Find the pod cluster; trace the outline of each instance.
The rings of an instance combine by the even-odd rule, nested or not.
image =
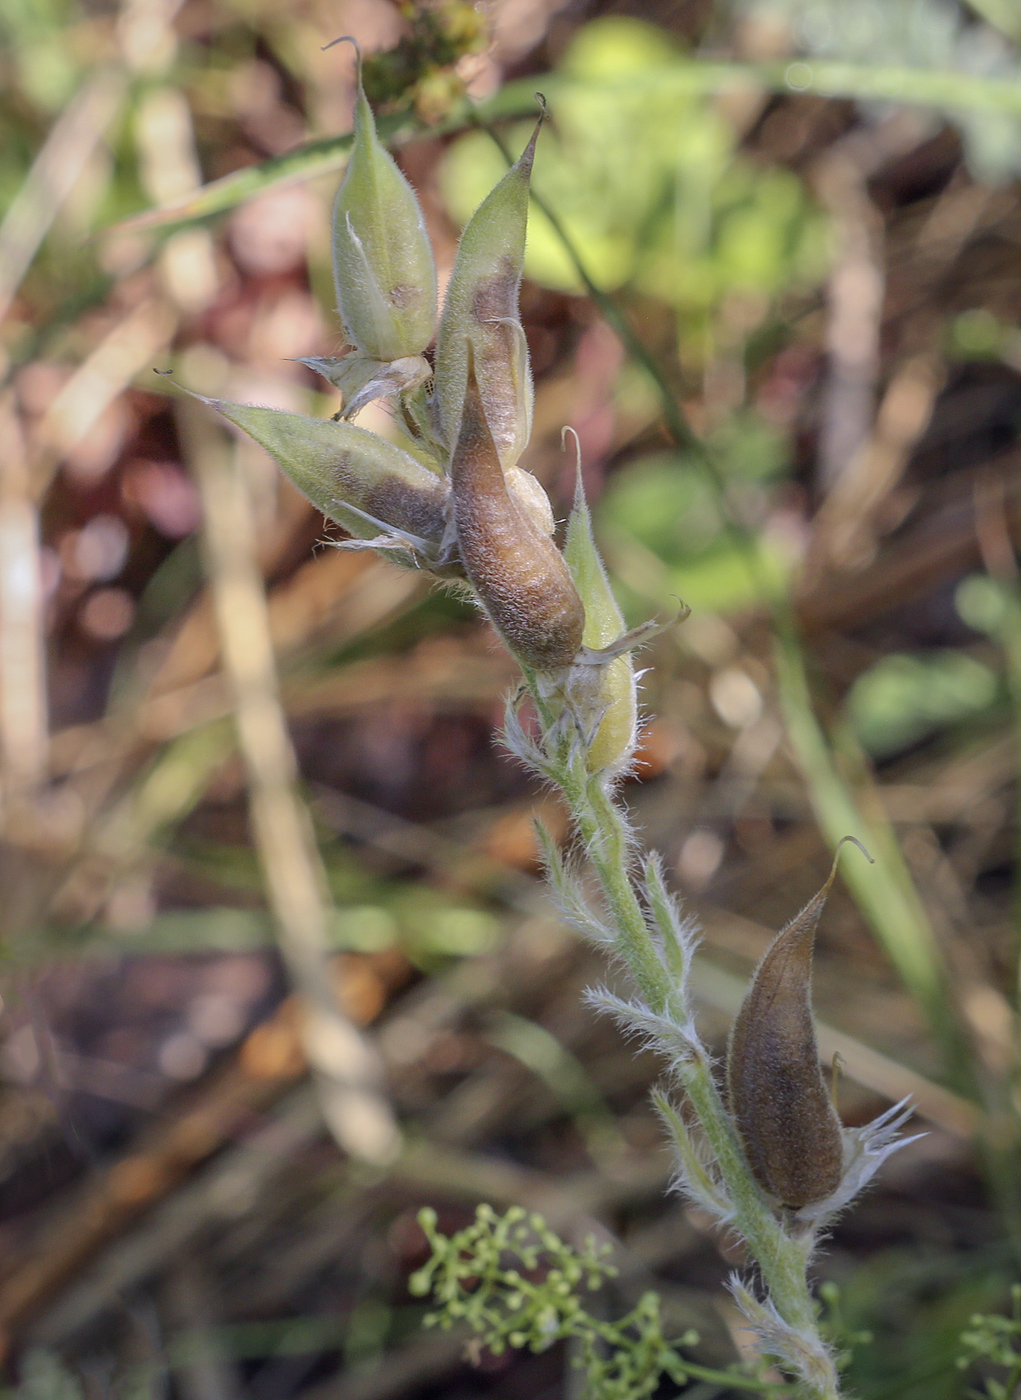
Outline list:
[[[338,311],[348,348],[342,355],[304,360],[340,391],[343,405],[331,421],[219,400],[210,400],[229,420],[258,440],[313,503],[353,537],[346,546],[380,549],[395,562],[466,583],[510,650],[574,719],[590,772],[616,773],[628,764],[635,745],[635,672],[625,647],[600,654],[624,629],[595,548],[583,496],[575,502],[564,553],[554,541],[554,514],[542,485],[519,464],[531,434],[533,383],[518,303],[525,247],[530,181],[541,118],[519,159],[490,193],[464,229],[437,328],[437,273],[417,195],[382,144],[362,85],[360,54],[352,152],[332,213],[332,259]],[[396,431],[386,439],[352,424],[349,419],[375,398],[387,400],[395,410]]]
[[[539,481],[519,465],[532,429],[533,383],[518,303],[524,256],[530,182],[541,120],[519,159],[485,199],[464,230],[437,329],[437,274],[417,195],[379,139],[362,85],[360,59],[352,152],[333,212],[332,254],[338,311],[348,349],[338,357],[306,359],[343,397],[339,411],[330,421],[222,400],[205,399],[262,445],[312,503],[350,535],[344,546],[376,549],[399,565],[427,570],[440,579],[468,586],[506,645],[521,663],[545,709],[547,751],[565,741],[593,777],[611,779],[626,769],[635,751],[637,719],[636,680],[630,650],[657,628],[626,630],[596,547],[580,479],[562,550],[556,543],[553,510]],[[912,1110],[902,1103],[863,1129],[842,1128],[821,1073],[811,1007],[811,977],[815,931],[834,875],[775,940],[761,962],[735,1023],[727,1058],[730,1116],[752,1175],[776,1207],[797,1212],[801,1221],[833,1211],[854,1195],[902,1140],[895,1136]],[[348,421],[364,406],[381,398],[394,409],[395,432],[385,439]],[[538,753],[521,731],[521,756]]]

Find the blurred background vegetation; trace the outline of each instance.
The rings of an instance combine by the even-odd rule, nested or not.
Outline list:
[[[0,0],[0,848],[3,1012],[0,1057],[0,1338],[8,1386],[20,1397],[551,1397],[577,1394],[565,1353],[464,1359],[459,1336],[424,1334],[406,1279],[425,1257],[415,1212],[427,1201],[456,1229],[482,1200],[541,1208],[567,1239],[593,1231],[618,1245],[617,1313],[653,1285],[677,1334],[694,1325],[705,1365],[727,1365],[747,1346],[723,1285],[736,1260],[667,1191],[671,1168],[647,1100],[658,1066],[580,1006],[580,990],[605,973],[550,913],[541,893],[530,813],[563,833],[563,815],[492,742],[514,669],[470,608],[383,564],[326,547],[332,533],[260,453],[154,378],[160,368],[201,392],[328,416],[337,406],[297,359],[338,352],[328,228],[354,101],[347,32],[360,39],[381,128],[422,197],[443,278],[463,223],[533,123],[537,87],[551,108],[537,158],[522,310],[538,387],[530,466],[564,514],[573,480],[559,430],[575,426],[598,530],[630,623],[687,602],[692,617],[648,649],[643,749],[625,798],[707,932],[696,980],[709,1036],[721,1050],[744,983],[771,936],[820,884],[840,835],[865,840],[876,867],[849,859],[822,928],[816,989],[824,1056],[840,1055],[840,1108],[855,1123],[913,1093],[923,1131],[836,1231],[822,1270],[840,1288],[839,1335],[853,1350],[847,1385],[864,1400],[962,1396],[1019,1374],[960,1338],[973,1313],[1007,1313],[1021,1253],[1021,1087],[1018,1076],[1018,760],[1021,747],[1021,457],[1021,10],[1015,0],[502,0],[416,4],[376,0]],[[351,1094],[371,1107],[374,1131],[351,1129]],[[405,1146],[386,1161],[395,1120]]]

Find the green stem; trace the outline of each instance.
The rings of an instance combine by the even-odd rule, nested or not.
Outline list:
[[[734,1223],[757,1262],[770,1299],[785,1322],[798,1333],[812,1364],[813,1378],[805,1377],[806,1394],[817,1400],[838,1400],[839,1388],[835,1368],[819,1332],[806,1274],[811,1235],[794,1238],[783,1229],[753,1178],[714,1079],[708,1056],[700,1046],[671,1067],[691,1101],[735,1209]],[[585,773],[583,755],[576,753],[567,762],[551,763],[594,867],[617,934],[617,953],[626,963],[650,1009],[685,1027],[691,1019],[687,1008],[676,1004],[670,980],[660,961],[630,873],[630,841],[626,820],[601,780]]]
[[[671,982],[650,939],[644,915],[629,875],[629,844],[626,824],[598,778],[585,774],[581,762],[582,775],[571,774],[573,781],[565,789],[581,835],[594,866],[618,936],[617,951],[625,960],[650,1008],[661,1015],[670,1002]]]
[[[786,1233],[764,1199],[752,1176],[713,1077],[705,1052],[675,1067],[715,1158],[717,1167],[734,1205],[734,1224],[757,1263],[770,1300],[783,1320],[799,1333],[806,1352],[812,1355],[814,1378],[804,1377],[806,1393],[816,1400],[839,1400],[839,1382],[834,1364],[818,1330],[816,1313],[807,1280],[807,1266],[811,1235],[798,1240]]]

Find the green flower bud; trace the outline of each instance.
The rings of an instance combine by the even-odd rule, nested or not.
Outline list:
[[[317,419],[278,410],[206,398],[202,399],[251,436],[271,454],[294,484],[328,517],[358,538],[369,539],[386,530],[413,538],[438,558],[446,529],[450,489],[447,481],[383,438],[348,423]]]
[[[757,970],[734,1025],[728,1055],[728,1080],[730,1107],[751,1171],[761,1186],[780,1203],[797,1210],[833,1194],[841,1182],[844,1160],[842,1129],[821,1072],[811,1005],[811,981],[815,931],[836,872],[836,859],[832,871],[821,890],[771,944]]]
[[[636,678],[630,653],[624,652],[598,667],[576,668],[569,691],[576,704],[582,704],[601,719],[585,756],[589,773],[606,772],[612,776],[627,766],[635,751],[638,711]],[[585,609],[584,645],[594,651],[610,646],[625,633],[624,620],[615,599],[592,535],[591,521],[579,469],[573,509],[568,524],[564,556]],[[591,688],[588,694],[574,694],[579,687]]]
[[[419,203],[409,184],[377,137],[373,115],[363,91],[359,52],[354,144],[334,208],[332,251],[338,307],[347,337],[364,355],[381,362],[420,355],[433,337],[436,314],[436,270]]]
[[[527,666],[542,672],[570,666],[581,644],[585,611],[562,555],[528,508],[508,486],[487,420],[475,372],[473,348],[469,343],[466,352],[466,379],[460,430],[451,463],[454,526],[462,563],[483,607],[510,650]]]
[[[446,296],[436,344],[435,397],[440,436],[452,447],[460,424],[467,376],[467,345],[473,349],[484,412],[503,467],[514,466],[528,442],[531,430],[533,391],[527,346],[519,317],[518,296],[523,267],[530,178],[540,121],[521,158],[485,199],[464,230]]]

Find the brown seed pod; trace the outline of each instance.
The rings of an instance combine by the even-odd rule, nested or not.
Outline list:
[[[450,468],[456,536],[465,570],[490,618],[511,651],[526,665],[543,672],[570,666],[581,646],[585,611],[562,554],[550,538],[539,529],[530,512],[510,493],[484,410],[475,372],[473,350],[468,340],[467,376],[460,429]]]
[[[783,1205],[798,1209],[830,1195],[839,1185],[843,1167],[841,1126],[821,1072],[811,1005],[811,978],[815,932],[836,872],[836,856],[829,879],[798,916],[778,934],[762,959],[735,1021],[728,1054],[728,1084],[730,1107],[750,1168],[759,1184]]]

